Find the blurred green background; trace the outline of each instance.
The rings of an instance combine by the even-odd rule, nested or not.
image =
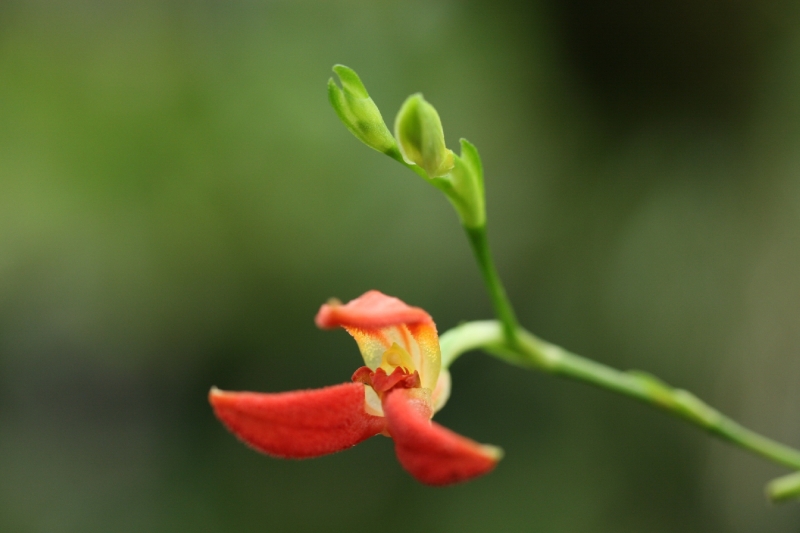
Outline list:
[[[315,531],[794,532],[800,528],[799,507],[766,505],[762,484],[786,471],[724,444],[658,411],[589,387],[511,368],[480,354],[466,355],[453,366],[454,396],[436,420],[468,436],[504,447],[507,455],[493,474],[462,486],[435,490],[415,483],[396,463],[390,439],[376,438],[342,454],[305,462],[275,461],[241,446],[213,417],[205,397],[210,386],[275,392],[345,382],[361,359],[346,333],[316,331],[312,319],[319,305],[332,296],[347,300],[373,287],[427,309],[443,331],[464,320],[488,318],[492,313],[455,214],[436,189],[350,136],[327,104],[325,84],[335,62],[357,69],[389,123],[407,94],[420,90],[439,110],[451,148],[463,135],[480,147],[486,171],[490,232],[499,267],[524,324],[542,337],[616,367],[644,369],[697,394],[757,431],[800,446],[800,8],[793,2],[539,0],[518,4],[497,0],[149,2],[85,0],[67,3],[7,1],[0,3],[0,526],[2,532],[254,532]]]

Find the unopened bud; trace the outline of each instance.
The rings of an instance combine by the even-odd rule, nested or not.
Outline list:
[[[328,92],[330,103],[345,126],[359,139],[367,145],[374,149],[387,154],[396,154],[396,144],[377,107],[371,98],[356,72],[343,65],[335,65],[333,69],[340,79],[342,87],[338,87],[332,77],[328,83]]]
[[[424,169],[430,178],[440,177],[449,173],[454,165],[454,155],[446,146],[441,121],[438,114],[432,105],[425,101],[421,94],[417,93],[409,97],[404,103],[397,115],[395,123],[395,136],[404,160],[408,163],[413,163]]]

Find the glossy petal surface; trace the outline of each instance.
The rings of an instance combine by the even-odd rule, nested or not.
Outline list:
[[[480,444],[430,421],[431,411],[430,397],[422,389],[395,389],[384,398],[383,407],[388,429],[395,442],[396,453],[401,464],[411,475],[421,482],[430,485],[446,485],[465,481],[490,472],[502,456],[502,452],[499,448]]]
[[[344,450],[383,431],[385,427],[385,419],[365,413],[365,392],[363,383],[349,383],[319,389],[276,393],[226,392],[213,388],[208,396],[217,416],[238,438],[259,451],[282,458],[310,458]]]

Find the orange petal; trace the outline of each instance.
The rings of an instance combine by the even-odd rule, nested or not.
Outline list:
[[[502,456],[502,452],[499,448],[480,444],[430,421],[432,410],[428,393],[423,389],[395,389],[386,396],[383,402],[383,408],[387,423],[388,430],[395,442],[396,453],[401,464],[411,475],[421,482],[430,485],[446,485],[465,481],[490,472]]]
[[[228,392],[212,388],[209,394],[209,400],[217,416],[238,438],[259,451],[282,458],[310,458],[344,450],[383,431],[385,427],[385,419],[365,413],[365,392],[363,383],[348,383],[319,389],[276,393]]]
[[[378,291],[372,290],[346,304],[323,304],[314,320],[319,328],[329,329],[341,326],[362,329],[369,329],[382,328],[399,324],[408,324],[426,322],[433,322],[429,314],[420,308],[409,306],[399,299],[387,296]]]

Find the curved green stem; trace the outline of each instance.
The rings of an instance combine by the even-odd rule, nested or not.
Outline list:
[[[513,307],[508,298],[495,266],[489,247],[485,223],[483,226],[476,228],[464,227],[467,234],[486,286],[496,315],[502,324],[506,342],[509,346],[517,346],[518,342],[517,333],[520,328]]]
[[[489,249],[485,225],[478,228],[464,227],[478,263],[498,321],[482,321],[465,323],[443,334],[441,340],[443,366],[447,368],[463,352],[479,348],[510,363],[589,383],[636,399],[663,409],[696,425],[721,438],[777,463],[800,470],[800,451],[772,440],[749,430],[705,403],[688,391],[672,387],[652,375],[637,371],[620,371],[575,354],[542,340],[520,327],[496,269]],[[772,481],[767,488],[767,495],[774,501],[800,496],[800,472]]]
[[[442,357],[443,365],[448,366],[462,353],[480,348],[509,363],[584,382],[625,395],[655,406],[692,423],[721,438],[782,465],[795,469],[800,469],[800,451],[772,440],[747,429],[708,405],[689,392],[672,387],[652,375],[637,371],[621,371],[575,354],[540,339],[523,329],[518,330],[517,345],[510,345],[506,340],[503,325],[497,321],[477,321],[463,324],[444,333],[441,337]],[[800,474],[781,478],[769,485],[768,494],[775,500],[800,495]]]

